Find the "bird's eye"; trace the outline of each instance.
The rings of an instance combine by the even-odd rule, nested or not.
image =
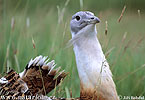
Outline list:
[[[80,19],[80,17],[78,16],[76,16],[76,20],[79,21]]]

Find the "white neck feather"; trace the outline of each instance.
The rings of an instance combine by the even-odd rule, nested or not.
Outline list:
[[[85,85],[86,83],[86,87],[90,87],[94,88],[98,83],[98,79],[100,75],[102,64],[105,60],[105,57],[102,51],[102,49],[98,40],[96,36],[97,32],[95,26],[94,24],[94,26],[90,25],[89,25],[83,29],[78,33],[76,34],[79,36],[78,38],[73,44],[74,44],[74,50],[76,58],[77,67],[78,69],[79,75],[81,82]],[[71,39],[75,38],[75,36],[71,36],[74,37]],[[78,35],[82,35],[80,36]]]
[[[112,78],[112,74],[109,68],[109,66],[106,60],[104,55],[100,44],[98,40],[96,35],[97,33],[95,25],[89,25],[83,29],[78,33],[76,34],[78,35],[77,39],[73,39],[75,38],[75,36],[71,36],[73,37],[71,41],[74,46],[74,52],[75,54],[77,67],[81,83],[82,86],[84,90],[90,89],[95,90],[99,85],[104,87],[101,88],[102,93],[103,92],[106,92],[106,85],[110,85],[111,92],[110,92],[110,90],[107,91],[115,95],[116,89],[115,91],[115,86]],[[105,87],[102,85],[105,84]]]

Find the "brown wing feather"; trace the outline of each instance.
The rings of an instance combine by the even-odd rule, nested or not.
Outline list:
[[[32,95],[30,91],[27,89],[27,85],[26,84],[19,76],[14,70],[12,70],[8,72],[6,76],[4,76],[7,80],[9,82],[2,84],[1,82],[0,85],[0,95],[5,97],[5,99],[9,99],[9,100],[13,98],[11,97],[15,97],[15,99],[19,96]]]
[[[39,67],[37,66],[30,68],[26,73],[24,77],[21,78],[27,83],[29,89],[32,93],[33,94],[41,94],[45,95],[47,94],[57,86],[61,81],[62,80],[64,79],[67,74],[67,73],[64,72],[60,73],[62,72],[56,72],[58,71],[54,69],[50,74],[48,69],[43,69],[42,70],[43,66],[38,66],[40,67],[40,69],[36,67]],[[59,73],[61,74],[55,78],[55,76]]]
[[[7,99],[11,97],[25,96],[28,95],[35,96],[36,94],[45,95],[55,88],[61,81],[62,80],[66,77],[67,73],[66,73],[63,71],[59,72],[60,68],[54,69],[53,69],[55,65],[54,66],[54,61],[49,63],[45,62],[46,58],[45,56],[45,58],[41,56],[42,57],[35,57],[38,59],[31,60],[27,65],[25,69],[21,75],[16,73],[14,70],[10,70],[12,71],[8,72],[7,75],[3,77],[5,78],[7,82],[5,83],[0,83],[0,95],[2,95],[7,96],[6,100]],[[53,100],[61,100],[63,99],[54,98]],[[63,100],[66,100],[64,98]]]

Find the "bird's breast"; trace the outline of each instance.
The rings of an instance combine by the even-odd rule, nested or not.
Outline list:
[[[82,83],[83,84],[87,86],[85,87],[94,88],[94,85],[95,87],[98,81],[97,80],[99,79],[99,75],[101,70],[102,61],[104,60],[104,55],[101,48],[99,43],[96,42],[98,41],[84,41],[76,45],[74,45],[74,49],[76,60],[77,67],[80,79]]]

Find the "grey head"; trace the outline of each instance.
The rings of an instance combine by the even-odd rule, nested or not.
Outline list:
[[[95,24],[100,22],[100,19],[93,14],[92,12],[86,11],[82,11],[78,12],[72,16],[72,20],[70,21],[70,25],[72,36],[72,37],[78,33],[79,31],[83,29],[87,26],[91,24],[95,25]]]

